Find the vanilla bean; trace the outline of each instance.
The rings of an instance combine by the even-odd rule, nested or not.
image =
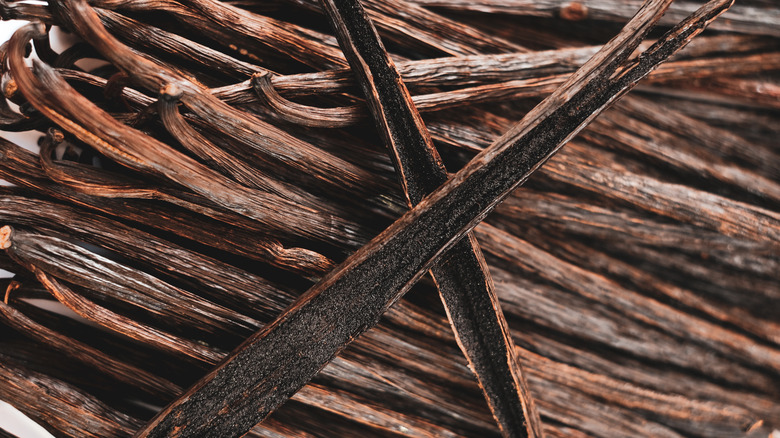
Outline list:
[[[612,236],[613,240],[619,240],[639,246],[655,248],[660,250],[673,248],[688,254],[708,253],[708,257],[729,268],[738,271],[744,270],[758,276],[769,277],[780,268],[780,261],[774,254],[779,244],[765,241],[759,242],[725,236],[719,233],[703,230],[684,223],[665,223],[655,218],[629,210],[615,207],[607,208],[589,204],[568,196],[525,190],[511,197],[496,211],[498,221],[507,226],[514,225],[517,217],[527,218],[522,221],[528,224],[536,222],[539,228],[572,234],[585,235],[592,239],[603,241]],[[513,229],[518,232],[524,225],[517,223]]]
[[[718,181],[722,187],[744,188],[766,200],[780,202],[780,184],[760,175],[745,167],[736,165],[716,156],[707,156],[707,150],[668,131],[660,124],[653,126],[625,115],[628,111],[619,112],[615,111],[594,124],[582,137],[607,149],[624,151],[629,155],[638,155],[645,159],[654,160],[680,173]],[[643,136],[658,139],[652,144],[646,144],[637,140]],[[623,111],[624,106],[619,107]]]
[[[219,430],[222,435],[233,436],[242,434],[291,396],[349,342],[375,323],[387,307],[396,301],[433,263],[438,256],[478,223],[486,214],[610,103],[634,86],[656,66],[682,47],[731,5],[731,1],[714,1],[708,3],[662,38],[616,78],[609,79],[640,42],[670,2],[648,3],[616,38],[583,67],[561,88],[532,112],[513,130],[484,152],[435,192],[333,271],[303,296],[275,321],[251,337],[223,363],[159,414],[139,432],[138,436],[164,436],[175,428],[183,436]],[[308,352],[304,357],[280,346],[292,344]],[[230,412],[229,418],[219,412]]]
[[[172,383],[137,367],[123,363],[97,349],[73,339],[64,336],[36,322],[7,304],[0,302],[0,316],[4,322],[23,334],[36,339],[102,372],[110,375],[121,381],[131,384],[150,392],[154,395],[168,397],[184,390]]]
[[[0,3],[0,14],[3,20],[12,20],[16,19],[20,20],[39,21],[48,25],[53,23],[54,20],[45,5],[22,2],[10,2],[4,1]]]
[[[188,357],[211,364],[216,364],[224,353],[217,351],[198,342],[194,342],[162,331],[111,311],[75,293],[66,286],[44,272],[34,267],[30,266],[36,277],[46,288],[59,301],[81,316],[100,325],[130,338],[135,339],[167,352]]]
[[[514,345],[508,334],[509,330],[495,295],[491,277],[476,239],[469,234],[449,251],[431,270],[457,340],[478,379],[493,413],[504,436],[542,436],[542,428],[518,360],[514,355]],[[395,166],[410,207],[419,204],[423,197],[432,192],[447,180],[447,173],[424,125],[400,76],[359,0],[353,1],[322,0],[322,4],[329,17],[347,59],[367,99],[369,108]]]
[[[28,98],[50,117],[66,127],[82,140],[114,159],[125,165],[168,178],[191,189],[201,196],[216,204],[278,230],[298,229],[303,235],[309,235],[313,230],[321,239],[336,229],[353,235],[360,233],[359,227],[333,215],[301,207],[279,196],[256,190],[250,191],[184,155],[177,152],[151,137],[120,123],[106,114],[82,96],[74,92],[67,83],[46,65],[37,62],[36,71],[40,79],[36,78],[22,62],[19,44],[26,38],[32,37],[38,30],[28,26],[17,32],[12,39],[10,62],[21,87]],[[314,227],[305,225],[311,220],[322,223]],[[85,108],[91,108],[91,113],[83,112]]]
[[[594,163],[604,163],[610,155],[592,148],[586,150],[574,142],[566,151],[567,165],[555,161],[545,168],[545,175],[557,181],[565,182],[589,191],[605,194],[605,188],[610,186],[608,198],[625,200],[650,212],[659,212],[673,219],[722,233],[726,235],[757,241],[765,241],[769,239],[774,242],[780,241],[780,215],[772,211],[749,204],[732,200],[715,194],[688,188],[684,198],[677,198],[678,185],[667,182],[648,176],[641,176],[614,164],[612,170]],[[566,169],[574,163],[582,172],[572,173]],[[742,219],[734,220],[734,214]],[[695,207],[691,203],[695,198]]]
[[[44,229],[53,228],[84,241],[122,254],[132,259],[141,261],[159,270],[159,274],[173,276],[179,281],[190,285],[201,293],[208,293],[210,298],[216,302],[223,301],[238,312],[249,316],[267,319],[274,315],[291,301],[292,295],[259,276],[238,269],[229,265],[105,217],[91,214],[83,210],[56,203],[21,197],[4,193],[1,198],[0,216],[4,221]]]
[[[130,45],[165,51],[166,54],[176,55],[180,58],[199,63],[205,68],[214,68],[237,77],[246,77],[258,72],[265,71],[262,67],[239,60],[202,44],[187,39],[178,35],[153,26],[147,25],[131,18],[122,15],[115,11],[95,8],[95,10],[104,26],[118,38]]]
[[[413,84],[436,85],[479,84],[459,89],[416,95],[411,98],[421,112],[430,112],[469,104],[546,96],[569,77],[569,73],[558,73],[547,76],[500,81],[512,74],[516,76],[525,76],[536,70],[516,71],[505,61],[526,58],[518,55],[474,57],[464,60],[466,65],[479,62],[484,71],[477,67],[460,70],[459,59],[444,58],[430,68],[422,62],[419,68],[426,75],[417,80],[410,78]],[[661,66],[649,76],[648,83],[661,83],[698,77],[716,77],[728,73],[747,74],[757,71],[771,71],[780,68],[780,53],[747,55],[740,58],[717,58],[692,61],[676,61]],[[288,90],[292,93],[309,94],[319,90],[332,92],[345,88],[349,83],[341,79],[341,73],[337,71],[329,79],[323,74],[305,74],[274,77],[271,81],[280,92]],[[249,103],[253,100],[247,92],[248,84],[242,83],[216,89],[214,94],[232,104]],[[361,109],[346,107],[329,116],[337,119],[324,126],[337,126],[351,124],[360,117]],[[438,80],[435,68],[440,68],[449,74]],[[583,55],[591,50],[579,50]],[[486,79],[479,79],[483,71]],[[300,79],[302,86],[295,86]],[[309,79],[322,82],[308,82]],[[772,97],[763,97],[768,101]],[[746,69],[745,65],[753,67]],[[403,75],[404,80],[409,75]]]
[[[633,98],[620,108],[630,112],[634,116],[655,125],[662,126],[687,140],[695,141],[699,149],[705,149],[711,153],[724,158],[736,164],[741,164],[766,177],[774,177],[780,170],[776,164],[778,154],[771,150],[761,147],[759,143],[751,142],[728,131],[683,114],[679,109],[671,108],[667,105],[655,104],[653,108],[646,108],[651,103],[646,99],[642,98],[639,102],[635,102]],[[758,121],[756,116],[750,116],[750,126],[755,126]],[[735,119],[735,114],[729,114],[728,119]],[[687,102],[686,108],[690,108],[694,104]],[[663,107],[663,111],[658,110]],[[691,134],[696,131],[695,135]]]
[[[228,213],[221,211],[219,207],[209,200],[194,194],[160,184],[150,184],[146,181],[109,172],[96,167],[66,161],[55,163],[51,158],[53,147],[65,138],[59,130],[51,129],[41,144],[41,160],[42,168],[50,178],[81,193],[99,197],[130,198],[162,200],[228,223],[240,223],[245,222]],[[291,202],[297,201],[301,207],[322,212],[327,211],[335,215],[335,210],[329,206],[297,195],[298,190],[294,189],[287,192],[279,188],[283,185],[266,178],[256,177],[252,181],[261,181],[265,190],[269,188]],[[226,154],[217,153],[216,156],[228,165],[234,165],[238,163],[235,159]],[[200,151],[208,150],[207,153],[222,152],[209,144],[204,144]],[[198,145],[189,143],[190,148],[197,149]],[[246,166],[239,165],[242,170]],[[249,228],[257,228],[254,224]],[[182,128],[179,124],[175,127]]]
[[[746,101],[753,105],[759,105],[764,108],[772,109],[776,110],[780,109],[780,84],[771,81],[746,79],[725,81],[720,77],[716,77],[694,82],[692,86],[690,83],[684,85],[695,90],[703,90],[732,97],[736,100]]]
[[[636,320],[663,332],[668,332],[678,336],[687,335],[698,343],[705,344],[729,357],[751,357],[750,362],[760,363],[769,369],[778,367],[778,357],[780,350],[763,346],[746,337],[703,320],[686,314],[669,306],[627,290],[622,290],[613,283],[574,266],[552,261],[552,256],[536,250],[532,246],[509,235],[485,226],[478,235],[486,242],[485,248],[490,248],[492,253],[511,260],[522,260],[524,270],[530,271],[551,283],[561,285],[564,289],[574,291],[618,310],[622,315],[629,315]],[[706,368],[717,361],[698,363],[698,365]],[[706,372],[716,373],[721,372],[714,368]],[[653,345],[657,347],[663,343],[660,339]],[[553,266],[559,266],[559,270],[549,269]]]
[[[758,420],[754,413],[746,409],[734,409],[730,406],[703,400],[684,399],[671,394],[662,394],[629,384],[624,381],[588,372],[553,361],[523,349],[521,356],[526,358],[530,376],[538,377],[540,381],[555,381],[574,386],[595,397],[607,397],[616,403],[625,405],[634,411],[650,411],[666,417],[678,419],[674,426],[688,428],[687,433],[700,434],[720,433],[727,429],[734,435],[740,434],[745,426],[754,426]],[[698,420],[695,425],[690,425],[686,420],[692,411]],[[732,419],[724,421],[723,413]],[[565,379],[560,376],[570,376]]]
[[[293,137],[277,128],[250,115],[227,105],[214,96],[200,84],[194,83],[184,76],[139,55],[120,43],[104,29],[94,11],[85,2],[66,0],[61,2],[57,0],[54,5],[70,19],[84,37],[89,38],[100,52],[144,86],[156,92],[165,86],[172,84],[178,87],[182,94],[181,102],[197,115],[220,127],[223,132],[237,141],[259,152],[266,160],[265,166],[279,172],[279,165],[297,172],[290,176],[312,175],[318,185],[326,184],[340,188],[346,186],[361,190],[365,186],[357,184],[358,180],[366,181],[371,179],[370,174],[347,162],[339,159]]]
[[[10,233],[9,239],[12,257],[24,266],[33,266],[36,273],[40,271],[75,285],[91,289],[104,299],[116,300],[149,313],[150,317],[167,326],[185,326],[191,321],[197,322],[197,330],[202,333],[219,333],[223,335],[240,335],[260,326],[259,322],[248,317],[239,315],[204,299],[190,292],[169,284],[151,275],[116,262],[59,239],[17,230],[12,232],[9,227],[5,232]]]
[[[122,217],[135,222],[198,242],[205,242],[225,252],[269,263],[280,268],[300,273],[305,276],[319,275],[333,265],[330,260],[313,251],[296,247],[286,248],[278,240],[265,237],[256,230],[251,228],[247,230],[235,227],[200,216],[185,210],[171,211],[162,211],[158,205],[142,202],[134,202],[85,196],[51,183],[40,167],[38,157],[0,138],[0,175],[8,181],[27,187],[41,194],[79,205],[117,217]]]
[[[3,399],[9,401],[30,417],[36,419],[50,429],[54,433],[85,437],[128,436],[141,424],[140,420],[119,412],[82,390],[74,386],[40,373],[29,370],[19,364],[4,360],[0,364],[0,393]]]
[[[290,122],[312,127],[334,128],[347,126],[355,123],[360,117],[360,112],[358,107],[330,108],[320,108],[298,104],[285,99],[278,94],[271,84],[271,77],[267,74],[257,74],[252,77],[251,83],[254,90],[261,102],[269,106],[279,115]]]
[[[640,0],[615,1],[611,0],[581,0],[577,2],[571,2],[567,0],[479,0],[475,1],[465,0],[409,0],[423,6],[450,9],[460,11],[473,11],[506,14],[551,17],[555,16],[585,18],[623,22],[630,17],[640,4]],[[713,29],[754,34],[780,36],[780,11],[775,4],[766,2],[761,5],[753,5],[742,2],[729,11],[724,19],[714,23]],[[684,0],[675,3],[661,21],[662,25],[671,26],[697,9],[698,4],[694,1]]]
[[[171,85],[161,90],[161,94],[158,104],[160,116],[167,130],[186,148],[215,168],[244,185],[266,191],[294,202],[298,205],[319,211],[327,211],[336,216],[336,209],[332,206],[327,204],[321,199],[315,199],[313,195],[307,193],[295,186],[274,180],[256,169],[253,169],[243,161],[216,146],[203,135],[190,126],[178,110],[177,102],[180,97],[179,91],[175,86]]]
[[[150,6],[148,2],[133,0],[102,0],[94,3],[95,8],[137,11],[163,10],[171,14],[178,20],[202,32],[206,32],[217,41],[228,41],[239,39],[233,45],[233,49],[241,53],[265,49],[269,47],[306,65],[322,68],[342,67],[346,64],[332,37],[296,25],[246,11],[217,0],[191,0],[184,2],[162,1]]]
[[[400,0],[390,1],[366,1],[365,6],[368,14],[377,27],[384,39],[409,50],[429,52],[433,49],[438,52],[453,55],[464,55],[482,53],[525,51],[522,47],[509,41],[485,33],[462,22],[456,21],[407,1]],[[311,0],[285,0],[286,2],[300,5],[308,9],[319,10],[318,2]]]

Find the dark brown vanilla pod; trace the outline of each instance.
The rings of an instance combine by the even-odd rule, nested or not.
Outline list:
[[[253,116],[230,106],[217,98],[202,85],[191,81],[188,77],[164,67],[136,53],[120,43],[106,31],[93,10],[85,2],[65,0],[52,3],[65,20],[72,22],[82,37],[89,39],[98,51],[137,82],[148,89],[156,91],[170,84],[176,85],[182,93],[181,102],[198,116],[221,129],[224,134],[240,143],[232,147],[248,146],[258,153],[257,157],[267,169],[277,172],[287,169],[291,171],[287,176],[300,179],[304,175],[316,181],[317,185],[325,184],[334,188],[348,187],[358,190],[366,190],[365,181],[371,181],[371,174],[350,163],[324,152]]]
[[[345,107],[321,108],[303,105],[292,102],[280,96],[271,83],[271,76],[267,73],[258,73],[253,75],[250,82],[261,103],[268,105],[281,117],[287,121],[311,127],[336,128],[352,125],[362,118],[358,107]]]
[[[169,326],[185,326],[196,322],[200,333],[242,334],[261,326],[258,321],[238,314],[144,272],[121,264],[60,239],[38,234],[29,233],[17,230],[13,234],[11,255],[24,266],[33,266],[37,269],[72,284],[92,290],[103,299],[110,301],[118,301],[150,313],[149,317]]]
[[[611,0],[588,0],[571,2],[567,0],[479,0],[475,1],[463,0],[407,0],[422,6],[447,9],[455,11],[473,11],[477,12],[539,17],[559,17],[570,20],[590,19],[623,22],[630,17],[641,3],[640,0],[617,1]],[[738,4],[723,19],[714,24],[712,29],[750,34],[780,36],[780,12],[775,3],[758,0],[755,5],[745,1]],[[699,5],[696,1],[684,0],[675,3],[661,21],[662,25],[671,26],[695,10]]]
[[[476,239],[470,233],[449,251],[431,270],[457,340],[480,384],[490,407],[504,436],[543,436],[542,427],[518,359],[514,356],[515,348],[494,290],[493,282]],[[322,0],[321,4],[329,17],[343,51],[363,91],[376,125],[395,164],[397,174],[411,208],[426,196],[447,180],[447,172],[400,76],[359,0]]]
[[[579,396],[605,397],[614,403],[628,407],[631,413],[652,412],[655,418],[662,418],[667,421],[645,426],[643,421],[634,420],[633,424],[618,420],[611,424],[592,425],[594,433],[601,435],[615,434],[627,426],[633,426],[641,430],[633,432],[642,435],[654,435],[664,428],[670,437],[679,435],[673,427],[694,435],[724,433],[742,437],[745,430],[761,428],[763,421],[750,410],[704,400],[689,399],[672,394],[650,391],[622,380],[587,371],[545,358],[523,348],[519,354],[528,358],[529,377],[553,392],[561,391],[557,385],[549,385],[552,381],[569,388],[573,387],[580,391]],[[555,402],[563,399],[570,401],[568,397],[555,397],[553,402],[555,411],[569,409],[574,403]],[[666,428],[662,423],[668,423],[671,427]],[[589,404],[586,400],[583,404]]]
[[[519,79],[530,79],[536,76],[544,76],[560,73],[569,73],[584,62],[597,51],[598,47],[580,48],[541,52],[462,56],[398,62],[397,67],[405,83],[411,88],[420,87],[482,85]],[[275,75],[270,78],[273,86],[284,96],[296,97],[322,93],[336,93],[349,91],[355,84],[349,70],[341,69],[320,72],[285,75]],[[225,86],[212,91],[222,99],[232,103],[248,103],[246,90],[251,90],[251,83],[247,81],[240,84]]]
[[[661,179],[656,176],[642,174],[616,161],[615,156],[601,149],[587,147],[576,140],[563,150],[561,159],[552,161],[542,171],[543,178],[560,183],[564,183],[619,202],[625,202],[648,212],[661,214],[672,219],[733,237],[756,241],[777,240],[780,216],[772,210],[693,187],[686,187]],[[776,161],[771,151],[762,151],[759,147],[742,150],[748,143],[723,130],[707,126],[703,132],[709,146],[717,148],[718,152],[756,164]],[[462,130],[441,131],[436,140],[441,139],[471,154],[483,150],[494,136]],[[684,123],[664,116],[664,123],[682,129]],[[504,127],[507,121],[503,120],[497,124]],[[680,114],[674,111],[668,111],[673,115]],[[572,173],[573,168],[582,169]],[[775,169],[766,169],[771,173]]]
[[[14,20],[39,21],[48,25],[54,24],[54,20],[48,9],[45,5],[22,2],[16,2],[2,1],[0,4],[0,16],[4,20]]]
[[[52,183],[40,167],[39,157],[3,139],[0,139],[0,176],[10,182],[30,189],[44,196],[79,205],[95,211],[179,236],[195,242],[205,243],[229,254],[235,254],[249,259],[267,263],[279,268],[300,274],[306,277],[318,277],[332,266],[333,262],[319,253],[304,248],[286,247],[277,239],[272,239],[259,233],[256,229],[233,226],[195,214],[188,210],[160,209],[158,205],[142,201],[138,202],[117,199],[89,197]]]
[[[704,230],[691,225],[680,223],[669,224],[649,215],[617,207],[607,208],[588,204],[566,195],[536,192],[532,190],[525,190],[507,199],[496,212],[496,221],[511,227],[517,235],[525,224],[537,221],[539,228],[562,233],[579,235],[600,241],[613,237],[632,245],[665,250],[675,249],[686,254],[708,254],[708,258],[733,271],[746,271],[761,277],[769,277],[780,268],[780,261],[776,255],[780,244],[767,241],[760,242],[726,236],[716,232]],[[526,218],[523,223],[512,226],[518,216]]]
[[[193,436],[213,431],[225,436],[240,436],[285,401],[352,340],[376,323],[381,314],[393,303],[447,250],[480,221],[504,198],[609,104],[632,88],[656,66],[684,46],[713,20],[731,6],[731,0],[711,1],[672,30],[615,77],[613,76],[668,6],[669,2],[648,2],[627,25],[624,30],[587,63],[562,87],[534,110],[513,129],[371,242],[359,250],[312,288],[275,321],[250,338],[217,368],[160,413],[139,432],[137,436],[165,436],[175,430],[182,436]]]
[[[137,178],[121,175],[92,166],[68,161],[54,161],[51,157],[55,146],[65,138],[57,129],[51,129],[41,143],[41,163],[43,169],[51,179],[80,193],[98,197],[149,199],[164,201],[227,223],[240,224],[267,234],[268,230],[257,223],[250,223],[238,216],[222,210],[220,206],[205,198],[180,189],[174,186],[166,186],[164,182],[144,181]],[[264,177],[264,189],[273,189],[273,193],[278,193],[289,202],[296,202],[299,207],[322,213],[337,214],[335,209],[323,203],[315,201],[313,197],[295,196],[301,191],[294,188],[288,192],[279,188],[283,185]],[[218,158],[222,158],[229,164],[241,164],[227,154],[218,154]],[[253,181],[263,181],[262,176],[253,178]],[[190,144],[193,149],[198,146]]]
[[[0,302],[0,317],[4,323],[14,328],[21,333],[53,348],[90,366],[99,371],[110,375],[119,380],[130,384],[159,397],[167,398],[184,390],[178,386],[143,369],[122,362],[95,348],[63,335],[36,322],[18,310],[10,306],[4,302]]]
[[[115,92],[115,97],[122,99],[133,110],[137,111],[139,116],[144,110],[148,110],[154,104],[155,99],[139,91],[127,86],[123,86]],[[106,90],[110,85],[110,80],[93,74],[71,69],[59,68],[55,71],[68,81],[76,81]]]
[[[257,190],[250,190],[193,160],[151,137],[120,123],[73,90],[53,69],[38,62],[35,69],[40,79],[36,78],[24,64],[19,49],[24,40],[38,34],[37,30],[29,26],[17,32],[12,39],[9,59],[15,74],[29,100],[49,117],[66,128],[83,141],[122,164],[145,172],[155,174],[191,189],[198,195],[237,214],[250,218],[271,229],[275,229],[281,232],[298,230],[306,236],[313,232],[318,240],[338,230],[340,241],[345,236],[360,235],[359,227],[333,215],[302,207],[276,195]],[[314,226],[310,220],[319,224]]]
[[[700,120],[684,113],[682,109],[659,103],[653,104],[648,98],[639,98],[639,103],[632,99],[620,107],[633,116],[652,124],[657,124],[689,141],[696,142],[698,149],[705,149],[706,153],[715,155],[731,161],[736,165],[742,165],[765,177],[774,177],[780,169],[777,164],[778,152],[763,147],[757,142],[742,136],[738,136],[722,127],[716,127],[704,120]],[[715,114],[724,113],[728,114],[728,121],[734,120],[738,124],[740,119],[739,110],[735,108],[722,108]],[[694,110],[696,104],[689,101],[685,102],[685,109]],[[749,120],[757,125],[760,116],[752,115]],[[743,134],[749,134],[750,130],[743,130]],[[664,111],[657,111],[661,107]],[[652,108],[647,107],[652,104]]]
[[[457,21],[407,1],[395,0],[391,1],[370,1],[365,3],[366,10],[385,40],[412,52],[419,53],[436,52],[455,56],[482,53],[513,52],[527,51],[522,47],[505,39],[481,31],[461,21]],[[285,0],[286,3],[293,3],[312,10],[317,10],[319,6],[316,0]]]
[[[547,253],[538,250],[528,243],[490,227],[480,229],[479,238],[485,242],[484,247],[490,253],[509,260],[521,260],[520,268],[536,275],[551,283],[560,285],[562,290],[573,291],[589,299],[601,302],[638,321],[657,330],[681,337],[687,336],[699,344],[706,345],[714,351],[718,351],[725,357],[746,358],[747,362],[761,364],[768,369],[780,369],[780,349],[765,346],[748,337],[705,320],[685,313],[673,307],[633,291],[622,289],[616,284],[592,273],[564,262]],[[718,361],[708,359],[695,364],[707,373],[716,374],[723,372],[720,365],[713,365]],[[666,342],[659,340],[652,347],[657,348]],[[643,347],[637,347],[634,351],[638,352]],[[552,266],[560,266],[556,269],[551,269]],[[723,375],[724,379],[731,378]]]
[[[121,175],[93,166],[67,161],[53,159],[54,149],[65,140],[64,133],[54,128],[50,128],[39,143],[40,149],[39,155],[42,168],[49,178],[58,183],[79,192],[93,196],[150,199],[159,199],[181,205],[174,197],[160,190],[149,186],[138,179]]]
[[[311,58],[315,58],[315,63],[308,63],[314,67],[340,67],[345,65],[343,57],[339,52],[332,37],[288,23],[278,21],[274,19],[251,13],[217,0],[184,0],[182,4],[201,14],[216,25],[224,28],[233,33],[241,34],[246,38],[253,39],[264,45],[268,45],[291,57],[299,53],[297,60],[305,63]]]
[[[228,74],[238,78],[245,78],[257,72],[265,71],[263,67],[237,59],[205,45],[188,39],[176,34],[141,22],[111,10],[95,8],[95,10],[104,26],[126,44],[141,48],[160,50],[184,60],[195,62],[208,69],[219,69],[220,73]]]
[[[132,0],[101,0],[93,3],[94,6],[103,9],[136,11],[158,11],[163,10],[172,15],[181,23],[211,37],[217,41],[224,41],[233,50],[242,55],[266,51],[270,48],[305,65],[317,68],[325,68],[344,67],[346,64],[332,37],[297,25],[254,13],[217,0],[193,0],[182,2],[169,1],[151,2]]]
[[[753,412],[764,418],[776,418],[778,409],[773,402],[774,396],[758,395],[754,389],[743,391],[738,395],[732,391],[707,379],[703,379],[698,374],[681,372],[668,367],[660,368],[650,365],[646,362],[623,356],[620,361],[609,360],[602,355],[582,348],[564,344],[558,340],[544,336],[529,336],[517,333],[518,343],[527,342],[533,351],[542,351],[544,356],[594,373],[617,378],[657,392],[663,392],[677,396],[684,394],[690,399],[717,401]],[[496,278],[502,278],[501,272],[496,270]],[[608,436],[608,432],[600,432]]]
[[[600,193],[614,200],[624,200],[649,212],[655,212],[679,221],[734,237],[757,241],[780,242],[780,214],[767,209],[694,188],[687,188],[649,176],[640,175],[614,163],[610,169],[595,163],[602,163],[611,158],[608,153],[594,148],[586,149],[574,141],[565,153],[570,164],[581,166],[581,172],[573,173],[568,171],[568,166],[557,162],[545,167],[545,176],[596,193]]]
[[[24,365],[3,359],[0,363],[0,396],[51,432],[61,436],[78,436],[88,438],[96,438],[110,436],[122,437],[130,436],[142,421],[118,411],[86,392],[75,386],[41,373],[26,369]]]
[[[114,312],[83,297],[74,292],[68,287],[34,266],[27,266],[37,278],[56,299],[82,317],[110,330],[153,347],[181,357],[187,357],[210,364],[217,364],[224,353],[202,344],[167,333]]]
[[[719,187],[747,190],[765,200],[780,203],[780,184],[749,169],[712,154],[697,143],[687,141],[674,133],[665,129],[659,124],[652,125],[627,115],[631,111],[620,105],[620,112],[615,111],[594,124],[582,137],[606,149],[623,151],[628,155],[637,156],[663,164],[665,168],[675,170],[681,175],[689,175],[695,178],[717,181]],[[652,143],[646,143],[639,140],[644,137],[658,139]],[[661,110],[659,106],[653,110]],[[646,109],[642,112],[652,112]],[[636,105],[640,102],[632,101]]]
[[[189,285],[200,294],[208,296],[214,302],[222,303],[241,314],[265,320],[280,312],[294,297],[293,293],[279,288],[263,278],[134,228],[100,215],[96,215],[84,210],[57,203],[3,193],[0,197],[0,218],[6,222],[43,229],[52,229],[83,241],[115,252],[135,261],[141,261],[159,274],[173,277],[180,283]],[[312,276],[318,273],[310,272]]]
[[[248,187],[259,189],[287,199],[300,205],[314,210],[329,212],[334,215],[338,214],[335,207],[326,204],[324,200],[317,198],[294,185],[273,179],[258,169],[252,167],[243,160],[218,147],[202,134],[189,125],[179,111],[178,102],[181,96],[180,90],[172,84],[161,89],[157,106],[160,117],[167,130],[186,148],[212,167],[229,176],[234,180]]]
[[[508,80],[503,78],[511,76],[533,76],[534,70],[516,70],[509,61],[531,58],[525,54],[514,55],[492,55],[452,58],[430,61],[431,68],[427,68],[428,61],[413,61],[399,66],[412,66],[429,75],[419,78],[411,78],[412,83],[449,86],[462,83],[474,85],[452,90],[414,95],[412,100],[421,112],[430,112],[477,103],[497,102],[525,98],[544,97],[553,91],[569,77],[569,73],[558,73],[523,79]],[[681,60],[662,65],[648,77],[647,83],[661,83],[678,81],[683,79],[717,77],[726,74],[744,74],[773,71],[780,68],[780,54],[772,52],[733,58],[707,58],[691,61]],[[349,82],[342,79],[342,71],[325,72],[273,77],[271,81],[281,93],[309,95],[319,92],[333,93],[342,90],[348,90]],[[248,92],[252,86],[250,81],[218,88],[213,90],[216,96],[231,104],[247,104],[253,102],[255,98]],[[362,107],[343,107],[327,115],[330,122],[322,122],[323,126],[348,126],[361,118]],[[306,108],[300,108],[291,121],[309,124],[317,122],[317,114],[312,114],[311,120],[305,117]],[[593,48],[578,49],[582,56],[595,52]],[[440,80],[435,68],[444,70]],[[283,101],[284,108],[290,112],[289,103]],[[572,72],[577,65],[571,65],[567,68]],[[556,57],[563,50],[551,52]],[[471,64],[481,64],[481,69]]]
[[[460,56],[397,62],[397,67],[404,81],[409,88],[432,86],[471,86],[496,84],[524,79],[536,79],[573,72],[598,50],[598,46],[581,47],[526,53]],[[684,52],[652,73],[647,81],[661,81],[714,74],[748,74],[759,71],[769,71],[777,69],[777,52],[770,40],[763,39],[756,41],[738,36],[722,37],[701,37],[693,59]],[[271,78],[273,86],[283,95],[293,97],[318,93],[333,93],[347,91],[355,84],[348,70],[330,70],[322,72],[276,75]],[[246,90],[251,89],[247,81],[241,84],[223,87],[219,92],[231,101],[239,102],[236,87]],[[741,54],[738,63],[734,63],[732,58],[722,56],[723,51],[735,54]]]
[[[718,77],[704,79],[684,85],[694,90],[701,90],[707,92],[723,95],[737,103],[742,102],[752,105],[757,105],[764,108],[776,110],[780,110],[780,82],[764,79],[740,79],[728,81]]]

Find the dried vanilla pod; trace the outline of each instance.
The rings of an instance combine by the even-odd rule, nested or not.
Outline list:
[[[0,129],[10,135],[0,142],[0,178],[15,185],[0,189],[0,266],[15,276],[0,282],[0,396],[57,436],[313,436],[366,437],[618,436],[765,437],[780,427],[780,328],[775,311],[780,294],[780,208],[777,89],[780,79],[776,7],[771,0],[657,0],[478,0],[325,0],[343,14],[363,8],[362,23],[378,32],[354,47],[382,39],[362,65],[326,21],[336,16],[314,0],[149,2],[134,0],[60,0],[32,3],[16,0],[0,2],[0,17],[34,20],[2,47]],[[486,377],[501,375],[500,367],[471,369],[459,343],[468,338],[494,365],[509,357],[522,369],[539,418],[525,425],[517,402],[486,403]],[[449,321],[458,301],[476,297],[502,323],[489,327],[478,309],[470,321],[484,337],[459,334],[462,320]],[[452,286],[444,307],[435,283],[421,273],[449,259],[446,275],[436,277],[439,286]],[[469,232],[474,238],[457,243],[481,260],[454,262],[443,253]],[[401,107],[413,108],[414,127],[406,128],[391,91],[407,87]],[[37,130],[40,152],[21,149],[15,131]],[[75,34],[76,45],[62,49],[53,38],[63,29]],[[471,298],[465,285],[478,276],[484,283]],[[371,74],[393,63],[398,73]]]

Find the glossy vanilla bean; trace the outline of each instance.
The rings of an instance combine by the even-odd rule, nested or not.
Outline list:
[[[40,166],[38,157],[0,138],[0,164],[0,173],[5,179],[33,190],[45,196],[49,196],[113,216],[122,217],[139,224],[174,234],[196,242],[208,242],[223,251],[263,262],[307,276],[320,274],[332,265],[332,261],[313,251],[298,247],[287,247],[278,240],[262,235],[259,229],[248,227],[245,222],[241,228],[230,226],[226,223],[215,221],[186,210],[170,211],[161,211],[156,205],[143,202],[132,202],[107,198],[95,198],[52,184]]]
[[[318,283],[274,322],[250,338],[224,362],[141,430],[137,436],[164,436],[175,428],[183,436],[217,430],[229,436],[242,434],[295,392],[351,340],[364,331],[430,267],[438,256],[478,223],[499,201],[515,188],[606,106],[633,86],[653,68],[684,45],[732,4],[728,1],[707,4],[656,43],[615,79],[609,79],[635,48],[670,3],[647,4],[617,37],[583,67],[560,89],[533,111],[514,129],[477,157],[464,169]],[[305,357],[280,349],[280,345],[294,343],[310,353]],[[252,396],[235,395],[226,401],[226,385]],[[230,405],[230,419],[217,415]],[[377,281],[378,276],[392,271],[386,282]],[[284,385],[277,379],[277,375],[285,378]],[[400,275],[400,269],[407,269],[407,275]]]
[[[504,436],[542,436],[542,427],[518,359],[514,356],[515,348],[494,290],[493,282],[476,238],[469,234],[449,251],[431,270],[459,345],[479,381],[489,405]],[[323,0],[322,4],[329,18],[348,61],[362,88],[376,125],[393,160],[410,207],[418,205],[424,196],[432,192],[447,180],[447,172],[401,78],[360,1]]]
[[[277,195],[257,190],[251,191],[174,150],[155,139],[118,122],[71,89],[67,83],[49,67],[39,63],[36,69],[40,79],[35,77],[23,64],[20,53],[16,50],[26,36],[31,37],[37,31],[29,27],[16,34],[12,40],[10,61],[16,73],[17,80],[29,99],[36,103],[39,109],[71,130],[77,137],[125,165],[168,178],[191,189],[201,196],[236,213],[243,215],[273,228],[290,230],[297,221],[301,226],[299,230],[305,235],[315,229],[324,230],[334,228],[341,229],[349,233],[359,233],[359,227],[332,215],[301,207]],[[328,224],[324,227],[310,228],[302,225],[308,220],[321,221]],[[93,112],[88,115],[81,111],[85,108],[91,108]],[[44,93],[45,88],[51,92]]]

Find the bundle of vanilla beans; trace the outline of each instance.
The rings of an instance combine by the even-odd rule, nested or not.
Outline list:
[[[1,46],[0,131],[40,133],[38,154],[0,138],[0,192],[0,267],[16,275],[0,280],[0,396],[57,437],[181,436],[332,437],[738,437],[766,437],[780,427],[780,3],[764,0],[560,0],[0,0],[1,18],[30,21]],[[55,36],[68,33],[78,42],[65,49],[52,49]]]

